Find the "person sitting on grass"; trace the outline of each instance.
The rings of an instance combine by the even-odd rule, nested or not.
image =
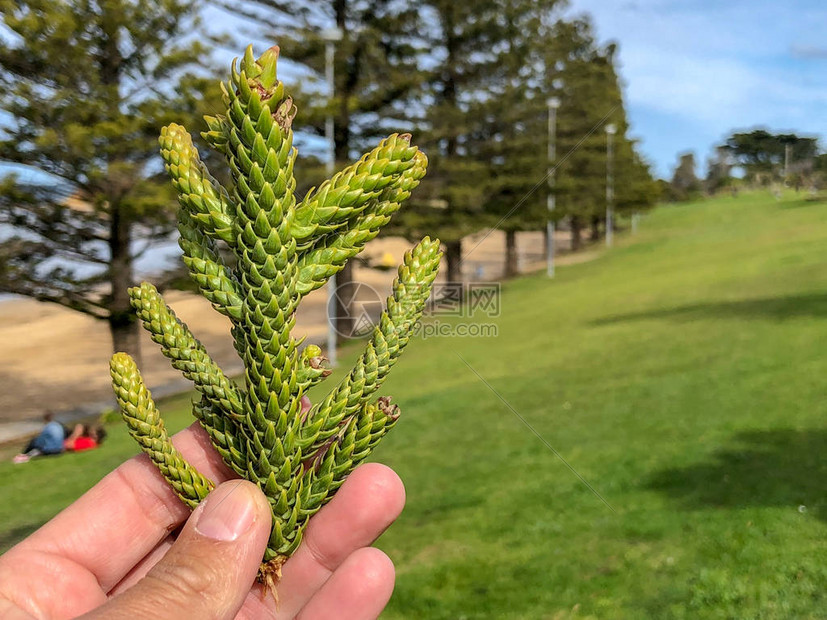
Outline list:
[[[59,422],[55,421],[52,412],[48,411],[44,415],[45,426],[37,436],[32,439],[22,453],[16,455],[13,460],[15,464],[28,461],[32,457],[42,455],[60,454],[64,449],[64,443],[65,433],[64,428]]]
[[[106,436],[105,430],[99,425],[92,426],[77,424],[72,432],[67,436],[63,427],[60,423],[53,420],[53,416],[49,411],[44,417],[46,425],[39,435],[30,441],[25,450],[12,459],[15,464],[25,463],[37,456],[61,454],[66,451],[84,451],[97,448]]]

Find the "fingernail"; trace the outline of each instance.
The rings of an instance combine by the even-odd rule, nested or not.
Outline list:
[[[247,486],[242,481],[224,483],[214,490],[207,498],[196,523],[195,530],[205,537],[220,541],[234,541],[251,527],[255,517],[254,502]]]

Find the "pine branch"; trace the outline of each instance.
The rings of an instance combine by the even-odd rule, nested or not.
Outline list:
[[[165,430],[163,422],[132,358],[122,352],[113,356],[110,365],[110,372],[117,400],[131,435],[155,464],[178,495],[191,508],[195,508],[214,487],[213,483],[188,463],[173,445]]]
[[[223,459],[237,474],[256,483],[269,498],[274,525],[258,578],[273,587],[283,562],[298,548],[308,520],[329,500],[349,474],[365,458],[400,416],[397,408],[375,394],[413,334],[440,263],[439,241],[426,238],[405,256],[382,317],[356,366],[338,386],[308,411],[303,405],[306,392],[330,374],[319,346],[305,346],[292,337],[297,307],[305,294],[323,284],[384,227],[424,176],[427,160],[405,134],[394,134],[297,203],[293,167],[296,158],[291,125],[297,109],[276,75],[277,47],[255,58],[250,47],[223,87],[226,112],[207,120],[206,142],[226,157],[232,174],[232,189],[224,191],[201,162],[187,131],[174,124],[163,129],[160,142],[166,169],[179,196],[179,231],[184,263],[202,293],[218,311],[230,317],[235,346],[245,366],[243,388],[230,381],[150,284],[130,289],[133,308],[171,363],[193,382],[201,396],[192,409]],[[170,458],[157,414],[130,361],[116,354],[112,364],[115,389],[132,432],[182,498],[192,506],[199,496],[196,473],[187,474],[193,482],[186,488],[169,471]],[[226,243],[236,260],[232,267],[224,263],[216,243]],[[188,472],[186,463],[174,462]]]
[[[0,292],[14,294],[29,297],[44,302],[54,303],[97,319],[105,319],[109,317],[108,307],[99,294],[89,290],[86,294],[71,289],[55,286],[56,279],[52,279],[53,285],[45,285],[41,282],[28,279],[24,273],[17,273],[13,270],[9,273],[0,273]],[[4,267],[2,271],[6,271],[9,267]]]

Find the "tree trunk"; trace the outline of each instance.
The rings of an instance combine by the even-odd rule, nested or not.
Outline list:
[[[518,258],[516,239],[516,231],[512,230],[505,230],[505,255],[504,278],[510,278],[519,275]]]
[[[354,327],[353,320],[352,304],[353,292],[355,285],[353,278],[353,264],[352,258],[336,276],[335,316],[337,333],[344,338],[352,336]]]
[[[600,218],[597,216],[593,216],[591,220],[591,229],[590,240],[595,242],[600,240]]]
[[[140,366],[140,338],[139,327],[137,321],[128,318],[124,319],[124,314],[119,313],[118,315],[111,315],[108,321],[114,352],[127,352]],[[130,313],[134,314],[130,308]]]
[[[111,297],[108,320],[114,352],[127,352],[140,364],[140,351],[139,328],[137,317],[130,304],[128,288],[134,284],[132,259],[130,251],[131,230],[128,220],[122,216],[119,205],[111,205],[110,235],[109,242],[111,255],[110,272]]]
[[[582,222],[579,216],[573,216],[571,219],[571,251],[579,251],[582,246]]]
[[[462,241],[459,240],[445,242],[445,253],[447,272],[446,281],[450,283],[458,283],[462,281],[461,267],[462,255]]]

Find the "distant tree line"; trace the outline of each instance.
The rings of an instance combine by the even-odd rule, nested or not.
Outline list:
[[[556,193],[555,221],[571,227],[574,247],[604,234],[607,185],[607,124],[614,124],[614,196],[618,218],[652,207],[660,191],[629,130],[616,63],[617,45],[598,42],[588,17],[563,18],[563,0],[424,0],[418,3],[381,0],[211,0],[212,10],[222,6],[249,25],[232,45],[241,47],[248,37],[281,47],[281,55],[301,77],[289,85],[301,110],[296,127],[309,145],[324,132],[324,117],[333,114],[336,165],[340,167],[391,131],[411,131],[430,159],[429,173],[410,204],[392,224],[392,233],[412,238],[424,233],[439,236],[445,244],[448,280],[462,280],[465,237],[495,227],[505,232],[507,276],[516,273],[516,233],[546,228],[548,191]],[[158,164],[155,139],[160,125],[172,120],[186,124],[197,137],[199,114],[218,108],[214,72],[202,62],[209,56],[198,17],[205,4],[175,0],[112,0],[106,3],[48,2],[0,0],[3,28],[0,49],[0,160],[40,171],[38,176],[0,178],[0,224],[5,225],[0,253],[0,290],[56,303],[109,321],[115,348],[137,353],[137,331],[124,289],[135,282],[134,262],[154,238],[164,238],[174,227],[175,200]],[[325,31],[336,26],[343,36],[336,44],[334,98],[324,89]],[[547,183],[548,99],[558,99],[554,190]],[[323,162],[318,149],[302,147],[300,164],[309,185],[322,179]],[[52,257],[66,257],[70,262],[49,262]],[[346,284],[351,275],[345,270],[339,279]]]
[[[285,58],[301,65],[304,73],[315,78],[304,83],[298,99],[302,111],[298,129],[323,136],[325,115],[330,105],[322,85],[324,72],[324,30],[336,25],[344,36],[336,45],[334,113],[337,165],[357,155],[381,135],[402,129],[414,133],[416,142],[429,155],[429,172],[408,207],[396,216],[386,232],[414,239],[423,234],[437,234],[445,245],[447,279],[462,280],[463,239],[473,233],[494,227],[505,231],[506,276],[516,273],[516,232],[546,229],[548,99],[555,96],[561,103],[557,114],[556,207],[553,218],[572,227],[575,248],[580,246],[584,229],[596,240],[603,234],[606,202],[606,125],[615,124],[615,203],[619,217],[654,206],[659,190],[634,140],[627,136],[628,123],[614,61],[617,44],[599,45],[588,17],[562,19],[562,0],[484,0],[473,3],[433,0],[417,3],[368,0],[247,0],[241,3],[217,0],[218,4],[249,19],[263,38],[274,36]],[[321,169],[315,157],[305,155],[303,164]],[[350,276],[347,272],[340,274],[340,284]]]
[[[702,178],[698,176],[695,155],[690,152],[681,154],[670,182],[662,184],[662,192],[665,198],[675,201],[690,199],[743,185],[752,186],[770,186],[776,184],[784,184],[798,191],[804,188],[821,189],[827,186],[827,154],[821,151],[816,138],[787,133],[772,133],[764,129],[756,129],[746,132],[735,132],[717,147],[707,163],[706,175]]]

